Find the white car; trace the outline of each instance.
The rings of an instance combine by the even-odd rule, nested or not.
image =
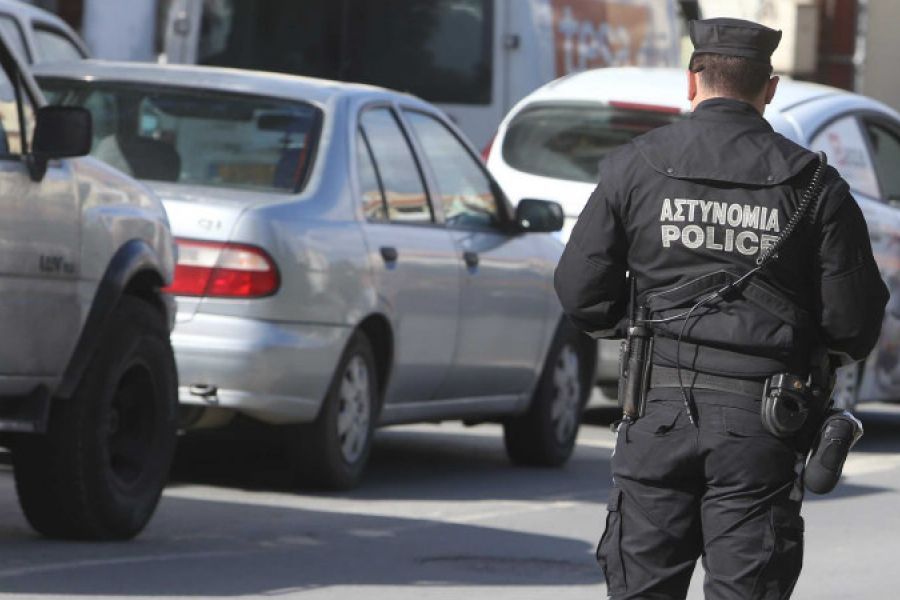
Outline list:
[[[523,197],[553,200],[562,204],[567,218],[562,234],[565,240],[597,183],[598,164],[609,151],[652,129],[686,117],[690,110],[685,71],[677,69],[612,68],[587,71],[552,81],[522,100],[502,121],[487,160],[488,167],[514,204]],[[764,115],[777,132],[802,145],[826,152],[830,162],[848,182],[866,217],[876,259],[888,286],[893,290],[900,281],[900,212],[895,207],[900,201],[900,114],[875,100],[828,86],[782,79],[774,100]],[[866,363],[862,386],[856,385],[857,369],[842,370],[840,402],[850,406],[861,400],[900,400],[900,374],[897,345],[900,309],[895,301],[889,305],[880,342]],[[605,341],[600,344],[598,378],[602,383],[614,380],[617,374],[617,343]]]

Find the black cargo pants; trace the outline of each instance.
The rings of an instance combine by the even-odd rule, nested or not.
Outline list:
[[[597,552],[611,599],[684,599],[697,558],[701,557],[706,574],[704,589],[707,600],[788,599],[801,570],[803,552],[802,472],[806,451],[804,442],[779,440],[763,428],[759,414],[759,402],[747,397],[695,390],[699,429],[689,422],[678,389],[652,390],[644,418],[620,427],[612,464],[614,482],[609,496],[607,522]]]

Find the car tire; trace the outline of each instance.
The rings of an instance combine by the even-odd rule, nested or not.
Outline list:
[[[369,459],[378,407],[378,382],[375,358],[370,342],[364,334],[357,332],[351,338],[341,358],[316,421],[292,429],[288,443],[290,457],[299,486],[309,485],[332,490],[346,490],[357,486]]]
[[[19,500],[28,521],[39,533],[52,538],[92,540],[128,540],[142,531],[154,512],[167,479],[176,446],[177,372],[166,320],[159,310],[139,298],[124,296],[107,323],[96,351],[72,397],[56,399],[52,405],[46,435],[21,436],[13,445],[14,474]]]
[[[563,322],[548,353],[543,370],[527,412],[504,422],[504,441],[508,456],[514,463],[529,466],[556,467],[564,464],[573,452],[583,410],[590,393],[592,370],[586,362],[591,359],[585,351],[584,336],[568,323]]]

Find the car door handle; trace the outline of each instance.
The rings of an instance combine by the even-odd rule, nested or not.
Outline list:
[[[478,266],[479,262],[479,255],[475,252],[469,251],[463,252],[463,258],[468,268],[474,268]]]
[[[399,253],[395,247],[388,246],[384,246],[380,248],[380,253],[385,263],[395,263],[398,259]]]

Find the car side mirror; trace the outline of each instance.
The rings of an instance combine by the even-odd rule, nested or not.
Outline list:
[[[61,106],[44,106],[37,110],[35,120],[35,127],[32,145],[32,153],[43,158],[51,159],[69,157],[83,156],[90,152],[92,140],[92,121],[91,114],[88,110],[81,107]]]
[[[564,213],[560,204],[555,202],[535,199],[521,199],[516,208],[515,217],[519,230],[523,232],[556,232],[562,229],[564,222]]]
[[[26,157],[32,181],[41,181],[46,171],[49,159],[82,156],[90,152],[92,141],[92,117],[89,111],[81,107],[59,106],[44,106],[37,110],[35,116],[35,126],[30,155]]]

